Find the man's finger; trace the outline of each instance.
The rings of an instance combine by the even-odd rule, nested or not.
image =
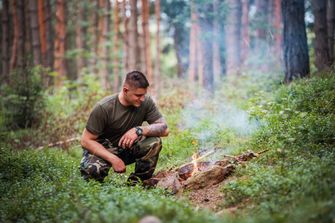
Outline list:
[[[119,142],[118,146],[122,146],[122,144],[124,140],[124,136],[123,135],[119,141]]]

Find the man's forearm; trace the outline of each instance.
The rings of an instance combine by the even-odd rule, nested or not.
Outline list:
[[[146,136],[155,136],[160,137],[169,135],[168,134],[168,127],[166,123],[164,122],[156,122],[158,123],[153,123],[148,126],[144,126],[142,127],[143,131],[143,135]]]
[[[101,144],[94,140],[86,140],[83,144],[82,142],[82,146],[86,149],[92,154],[101,158],[107,161],[112,164],[116,157],[115,155],[111,153],[106,149]]]

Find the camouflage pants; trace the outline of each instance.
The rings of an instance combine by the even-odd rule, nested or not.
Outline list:
[[[158,137],[142,137],[129,149],[125,149],[118,147],[113,147],[111,143],[107,140],[102,144],[108,151],[114,154],[124,161],[125,165],[127,165],[135,162],[135,172],[129,176],[129,180],[137,181],[137,179],[144,180],[149,179],[153,175],[158,159],[160,151],[162,147],[161,139]],[[84,150],[83,157],[80,164],[80,170],[81,174],[85,180],[94,179],[101,182],[107,176],[109,171],[111,167],[111,164],[104,160],[90,153],[85,149]]]

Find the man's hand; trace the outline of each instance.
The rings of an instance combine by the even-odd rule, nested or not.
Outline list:
[[[131,148],[134,143],[138,137],[137,133],[136,135],[136,130],[137,129],[133,128],[129,130],[121,137],[121,138],[118,145],[119,146],[123,148]]]
[[[108,161],[112,164],[112,167],[116,173],[122,173],[126,172],[126,168],[125,164],[119,157],[115,156],[114,156],[112,160]]]

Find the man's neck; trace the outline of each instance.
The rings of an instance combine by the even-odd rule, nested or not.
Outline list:
[[[125,99],[123,92],[121,92],[118,94],[118,98],[121,104],[126,107],[131,106],[129,104]]]

